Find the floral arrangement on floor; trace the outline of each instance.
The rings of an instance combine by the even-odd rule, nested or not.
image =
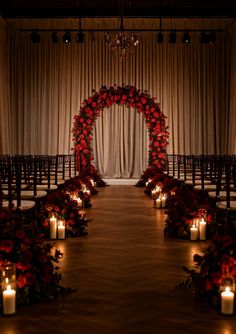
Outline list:
[[[86,219],[85,216],[81,213],[80,208],[76,200],[71,199],[70,195],[66,193],[61,191],[51,193],[48,197],[44,205],[44,213],[40,219],[40,224],[43,232],[49,237],[49,217],[54,215],[57,219],[61,219],[65,221],[66,232],[66,236],[78,236],[87,235],[87,225],[91,220]]]
[[[137,187],[146,187],[147,182],[151,182],[155,177],[157,180],[163,176],[163,171],[155,164],[151,164],[153,165],[149,165],[147,169],[144,171],[139,180],[136,184]]]
[[[202,255],[195,254],[193,258],[197,269],[190,269],[185,266],[183,268],[187,275],[187,280],[177,285],[177,288],[192,288],[195,294],[196,294],[218,309],[220,305],[220,293],[224,290],[227,285],[231,290],[235,292],[236,272],[236,227],[233,223],[226,226],[224,225],[220,226],[216,234],[212,239],[210,244]]]
[[[91,178],[89,177],[85,177],[77,176],[72,179],[66,181],[64,185],[64,192],[68,194],[73,198],[74,197],[79,197],[83,202],[83,206],[86,208],[91,207],[91,195],[94,195],[98,193],[94,186],[92,184]]]
[[[34,223],[25,220],[21,215],[6,208],[0,208],[0,270],[7,264],[14,264],[16,269],[16,286],[17,290],[16,299],[17,305],[25,305],[43,301],[47,301],[55,299],[61,293],[69,292],[71,290],[64,288],[60,285],[61,277],[59,270],[58,263],[63,254],[58,250],[52,251],[52,244],[45,241],[44,236],[35,228]],[[0,297],[0,304],[2,308],[2,300]]]
[[[185,186],[181,186],[180,188],[176,188],[175,194],[167,199],[167,217],[165,225],[164,230],[165,235],[173,237],[182,238],[189,238],[190,229],[193,219],[201,216],[202,209],[206,212],[207,228],[207,239],[211,236],[213,232],[215,227],[212,223],[214,215],[214,203],[208,196],[206,192],[202,191],[197,191]]]
[[[147,91],[143,92],[135,87],[127,85],[119,86],[114,85],[110,87],[102,86],[98,92],[93,91],[94,95],[83,101],[79,114],[74,117],[73,133],[74,149],[77,159],[77,166],[78,170],[86,175],[90,175],[91,171],[92,162],[94,159],[92,147],[91,143],[92,139],[92,132],[96,119],[104,108],[109,108],[112,104],[124,105],[128,108],[135,108],[137,112],[142,113],[145,119],[149,134],[150,141],[149,146],[149,157],[148,162],[149,166],[156,165],[158,169],[162,170],[165,164],[166,153],[168,142],[168,136],[169,136],[165,122],[165,117],[163,113],[160,109],[160,105],[150,95]]]
[[[159,188],[160,186],[161,192],[166,194],[167,198],[174,193],[179,186],[180,188],[180,181],[177,180],[170,176],[160,172],[150,178],[150,183],[149,181],[144,192],[146,194],[149,196],[150,196],[152,191],[158,184]]]

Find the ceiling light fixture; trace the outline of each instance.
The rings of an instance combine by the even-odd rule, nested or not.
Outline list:
[[[105,35],[105,42],[108,47],[112,50],[113,54],[117,54],[122,62],[123,61],[124,61],[129,53],[134,53],[137,48],[140,42],[139,35],[137,32],[133,32],[127,31],[124,29],[123,18],[123,0],[120,0],[120,10],[121,14],[120,19],[120,27],[118,31],[114,33],[112,32],[106,32]]]
[[[169,40],[167,41],[171,44],[176,43],[176,32],[172,30],[169,35]]]
[[[70,31],[66,31],[63,37],[63,40],[64,44],[70,44],[72,40],[71,38],[71,34]]]
[[[58,42],[58,37],[56,32],[54,30],[51,35],[51,39],[53,44],[59,43]]]
[[[31,39],[32,43],[40,43],[40,36],[37,30],[33,30],[35,31],[32,31],[31,35]]]
[[[185,31],[183,35],[182,42],[183,43],[187,45],[190,43],[191,39],[190,35],[188,31]]]

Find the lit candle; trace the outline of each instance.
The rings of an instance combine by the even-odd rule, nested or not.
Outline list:
[[[151,193],[152,199],[154,199],[156,195],[156,190],[154,189],[152,189]]]
[[[156,200],[156,206],[157,208],[161,208],[161,199],[159,198],[157,199]]]
[[[161,199],[161,205],[164,209],[166,206],[166,195],[163,195]]]
[[[82,207],[82,199],[78,197],[76,200],[77,200],[77,202],[78,206]]]
[[[58,239],[62,239],[61,240],[65,239],[65,226],[63,221],[62,220],[58,220],[58,225],[57,229],[58,235]]]
[[[206,223],[203,218],[202,219],[199,223],[199,228],[200,240],[206,240]]]
[[[198,228],[194,226],[196,225],[191,225],[193,226],[190,228],[190,239],[194,241],[198,239]]]
[[[228,315],[233,314],[234,308],[233,309],[234,301],[234,293],[230,291],[230,288],[228,287],[226,287],[225,292],[224,290],[221,294],[221,310],[222,314],[226,314]]]
[[[8,285],[6,290],[3,291],[3,313],[6,315],[14,314],[16,311],[16,291],[12,289],[11,290],[11,285]]]
[[[91,196],[90,195],[91,193],[89,189],[88,189],[84,192],[88,194],[87,195]]]
[[[56,239],[57,237],[57,217],[56,219],[53,215],[50,219],[50,239]]]

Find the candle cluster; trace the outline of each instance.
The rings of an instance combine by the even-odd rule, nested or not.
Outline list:
[[[65,239],[65,224],[63,220],[57,220],[57,218],[53,216],[50,219],[50,239],[58,239],[62,240]]]
[[[165,208],[166,206],[166,198],[167,198],[166,194],[161,194],[163,195],[159,195],[159,196],[155,201],[154,199],[155,204],[155,207],[158,208]]]
[[[200,221],[197,219],[194,220],[192,225],[190,229],[190,240],[194,241],[199,240],[203,241],[206,240],[206,227],[207,223],[205,222],[203,218]]]

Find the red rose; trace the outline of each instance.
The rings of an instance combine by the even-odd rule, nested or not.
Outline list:
[[[26,280],[24,276],[20,275],[17,279],[17,283],[16,281],[17,287],[22,288],[26,285]]]
[[[84,149],[83,152],[84,154],[88,154],[89,153],[88,149]]]
[[[232,237],[227,235],[223,237],[222,242],[223,247],[230,247],[228,246],[232,245],[233,241]]]
[[[146,104],[147,102],[146,98],[142,97],[141,100],[142,104]]]
[[[33,274],[29,272],[25,274],[25,276],[26,284],[30,286],[34,285],[36,282],[36,276]]]
[[[14,244],[12,240],[2,240],[0,244],[0,250],[5,251],[7,253],[11,252],[13,248]]]
[[[154,115],[157,119],[159,117],[159,113],[158,112],[154,112]]]
[[[92,105],[92,107],[96,107],[97,103],[95,102],[93,102]]]
[[[79,117],[79,122],[82,123],[84,123],[84,119],[81,117],[80,119]]]
[[[87,126],[87,124],[85,123],[83,123],[83,127],[86,128]]]
[[[82,131],[85,136],[87,134],[87,130],[83,129],[83,131]]]
[[[165,156],[165,154],[163,153],[158,153],[158,158],[164,158]]]
[[[20,260],[17,264],[16,262],[16,267],[17,269],[25,271],[30,269],[32,266],[28,260],[24,259]]]
[[[212,287],[212,282],[208,279],[206,279],[204,283],[204,289],[208,291],[212,290],[213,286]]]
[[[122,100],[126,100],[127,98],[126,94],[125,96],[124,94],[122,97]]]
[[[220,272],[215,272],[217,273],[213,273],[211,274],[212,280],[212,282],[217,285],[220,285],[222,281],[222,276]]]
[[[159,146],[159,142],[154,142],[154,146],[157,147]]]
[[[17,230],[15,233],[16,237],[20,239],[24,239],[25,235],[25,232],[22,230]]]
[[[87,119],[87,124],[91,124],[92,123],[91,119]]]

